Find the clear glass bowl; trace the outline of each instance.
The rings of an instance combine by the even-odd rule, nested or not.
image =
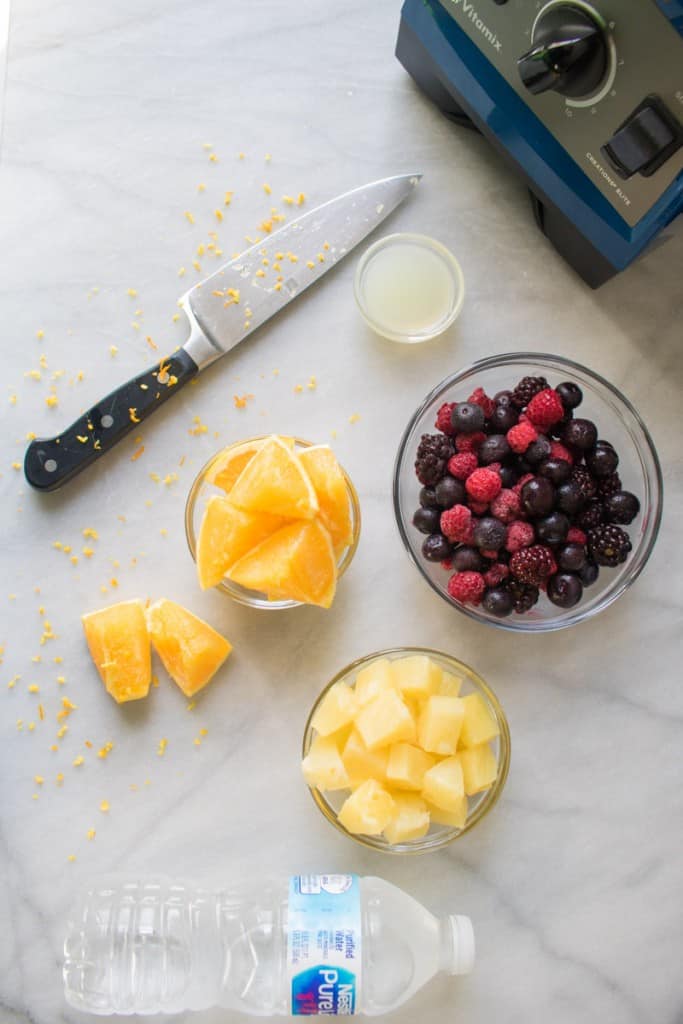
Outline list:
[[[197,475],[190,489],[186,503],[185,514],[185,529],[187,541],[192,559],[196,562],[197,539],[206,504],[210,497],[216,494],[225,495],[224,491],[207,481],[207,475],[216,462],[223,457],[228,450],[236,452],[266,439],[266,435],[259,435],[227,446],[216,453],[202,468]],[[225,577],[215,588],[222,591],[238,602],[253,608],[272,610],[282,610],[301,606],[302,602],[291,600],[270,601],[265,594],[241,586]],[[353,483],[344,469],[340,466],[346,482],[352,519],[353,541],[341,554],[338,564],[338,580],[349,567],[356,551],[360,535],[361,517],[359,499]],[[295,450],[311,447],[315,442],[294,438]]]
[[[375,652],[355,661],[342,670],[325,686],[312,707],[304,731],[302,749],[302,758],[306,756],[316,734],[311,723],[318,707],[331,687],[340,682],[352,686],[359,671],[374,661],[385,658],[393,660],[412,655],[426,655],[445,670],[464,679],[460,695],[476,692],[481,695],[498,724],[501,734],[490,744],[499,764],[497,777],[490,789],[469,798],[469,811],[465,826],[460,829],[433,823],[425,837],[392,845],[382,836],[359,835],[348,832],[338,820],[337,814],[348,794],[347,790],[327,793],[309,787],[313,800],[323,815],[342,833],[365,847],[391,854],[413,854],[437,850],[463,835],[475,826],[497,803],[506,782],[510,761],[510,736],[508,722],[498,698],[484,680],[469,666],[448,654],[427,648],[411,647],[400,647]]]
[[[555,630],[581,622],[608,607],[634,582],[644,567],[655,543],[661,521],[663,482],[658,457],[648,430],[634,407],[612,384],[594,372],[570,360],[553,355],[530,353],[510,353],[481,360],[446,378],[426,397],[412,417],[400,442],[394,472],[393,494],[395,514],[400,534],[409,556],[432,588],[458,611],[477,621],[512,631],[539,632]],[[581,387],[584,398],[577,414],[595,422],[599,436],[612,442],[620,457],[618,470],[624,488],[638,496],[641,506],[639,516],[627,528],[633,547],[625,563],[613,569],[602,568],[595,584],[585,589],[581,601],[572,609],[559,609],[542,592],[537,604],[526,614],[513,613],[506,619],[497,618],[478,606],[459,604],[447,592],[449,573],[437,563],[427,562],[420,553],[424,537],[412,524],[412,517],[417,507],[420,484],[413,471],[416,452],[422,433],[433,433],[437,410],[445,401],[465,401],[475,387],[480,386],[490,395],[513,386],[525,375],[544,375],[553,387],[564,381],[573,381]]]

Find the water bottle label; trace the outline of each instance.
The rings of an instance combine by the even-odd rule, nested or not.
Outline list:
[[[290,1011],[294,1015],[351,1015],[357,1011],[361,979],[361,918],[359,877],[355,875],[303,875],[290,878],[289,892],[287,960],[291,995]]]

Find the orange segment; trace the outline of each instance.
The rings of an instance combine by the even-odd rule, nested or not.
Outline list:
[[[290,518],[312,519],[318,511],[318,501],[310,479],[296,456],[279,437],[273,436],[265,441],[260,449],[248,463],[234,484],[230,494],[231,501],[240,508],[250,511],[261,511]]]
[[[353,532],[351,514],[347,484],[336,457],[328,446],[314,446],[301,450],[298,454],[299,459],[308,474],[318,499],[321,520],[330,533],[337,559],[353,540]]]
[[[151,681],[151,664],[150,641],[142,603],[138,599],[119,603],[82,616],[82,621],[89,650],[108,693],[119,703],[142,698],[147,695]]]
[[[244,445],[232,446],[218,456],[208,470],[205,478],[206,482],[214,485],[229,493],[240,474],[256,453],[263,446],[264,440],[261,439]],[[294,447],[294,438],[281,436],[280,440],[292,451]]]
[[[232,645],[209,625],[173,601],[161,599],[148,609],[148,621],[152,644],[162,661],[167,672],[187,697],[191,697],[207,684],[232,650]]]
[[[223,578],[228,568],[259,543],[284,525],[286,519],[266,512],[248,511],[238,508],[227,498],[215,494],[208,501],[199,532],[196,555],[197,569],[200,588],[206,589],[217,585]]]
[[[296,522],[282,528],[255,548],[236,563],[227,573],[229,578],[245,587],[264,592],[272,599],[290,599],[329,608],[335,595],[337,571],[336,561],[329,531],[317,520],[310,522]]]

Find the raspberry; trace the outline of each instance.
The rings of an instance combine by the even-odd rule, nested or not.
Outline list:
[[[507,431],[506,438],[511,449],[518,454],[523,454],[532,442],[537,439],[538,434],[534,426],[526,421],[522,421]]]
[[[473,529],[472,516],[470,509],[463,505],[456,505],[441,514],[440,527],[443,534],[450,542],[470,543]]]
[[[480,549],[481,556],[490,560],[495,560],[498,556],[498,549]]]
[[[506,549],[513,553],[518,551],[532,544],[535,538],[535,531],[531,524],[521,520],[514,520],[508,527],[505,545]]]
[[[560,397],[554,389],[546,388],[533,396],[526,408],[526,415],[535,426],[545,429],[553,425],[563,418],[565,411]]]
[[[503,488],[497,496],[491,501],[491,514],[500,520],[505,523],[510,523],[519,516],[521,508],[519,495],[509,488]]]
[[[573,464],[574,458],[568,448],[558,441],[552,441],[551,443],[550,458],[563,460]]]
[[[484,575],[484,579],[487,587],[497,587],[509,574],[509,569],[507,565],[497,562],[492,565]]]
[[[548,577],[558,570],[550,548],[537,544],[515,552],[510,561],[510,571],[515,578],[524,583],[538,586],[546,581]]]
[[[467,402],[479,405],[483,409],[486,420],[490,418],[495,408],[495,402],[490,398],[489,398],[481,387],[477,387],[473,393],[468,397]]]
[[[468,603],[476,605],[480,605],[485,589],[485,583],[483,574],[471,571],[453,573],[448,583],[448,593],[453,599],[462,603]]]
[[[453,568],[453,564],[451,559],[446,559],[440,563],[441,568],[445,570],[450,572]]]
[[[469,507],[472,512],[474,516],[483,516],[488,510],[488,502],[478,502],[470,499]]]
[[[577,527],[570,527],[567,533],[566,543],[573,543],[583,545],[585,545],[587,541],[587,537],[586,533]]]
[[[477,468],[478,464],[477,456],[472,452],[460,452],[450,458],[447,465],[448,471],[452,476],[460,480],[466,480],[469,475]]]
[[[458,452],[475,452],[486,438],[486,434],[480,431],[476,431],[472,433],[458,433],[455,437],[455,447]]]
[[[488,503],[494,499],[500,492],[502,488],[502,482],[498,473],[486,468],[478,468],[468,477],[465,483],[466,490],[470,496],[475,502]]]
[[[522,489],[526,483],[534,478],[534,474],[528,473],[520,477],[516,484],[512,488],[516,494],[520,495]]]
[[[447,435],[454,435],[455,431],[451,422],[451,413],[455,403],[445,403],[438,409],[435,425],[436,429]]]

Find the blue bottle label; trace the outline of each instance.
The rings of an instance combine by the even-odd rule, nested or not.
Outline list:
[[[290,877],[289,890],[287,960],[291,997],[290,1011],[292,1015],[350,1015],[357,1012],[362,972],[360,885],[357,875],[303,875]]]

